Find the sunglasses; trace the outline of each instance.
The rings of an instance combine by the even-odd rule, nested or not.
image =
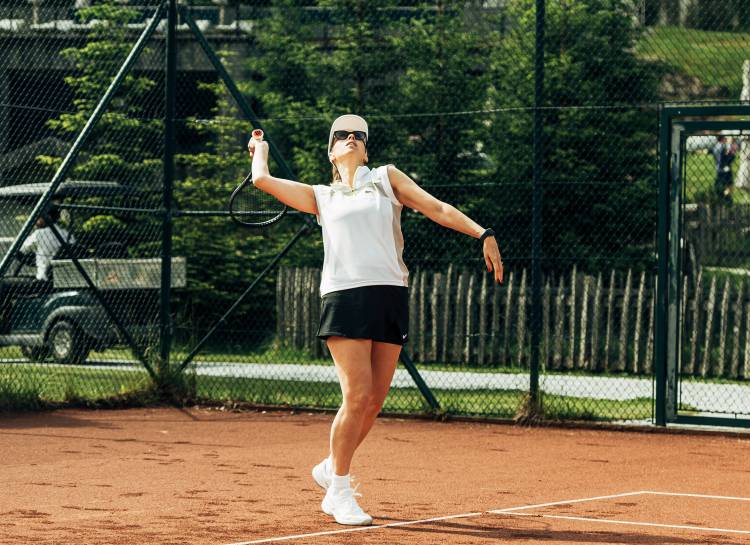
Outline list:
[[[346,140],[350,134],[353,134],[355,139],[366,143],[367,139],[367,134],[363,131],[354,131],[338,130],[333,133],[335,141],[342,140]]]

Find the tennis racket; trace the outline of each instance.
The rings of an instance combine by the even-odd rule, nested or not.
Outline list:
[[[287,211],[287,206],[273,196],[255,187],[252,182],[252,173],[250,173],[232,193],[229,202],[229,211],[231,219],[238,224],[248,227],[266,227],[280,220]],[[257,141],[263,141],[263,130],[257,129],[252,132],[252,140]],[[253,148],[252,143],[248,147],[252,157]]]

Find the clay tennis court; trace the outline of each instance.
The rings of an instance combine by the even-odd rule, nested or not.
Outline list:
[[[624,432],[589,429],[533,428],[487,423],[439,422],[382,418],[358,453],[352,470],[364,494],[361,504],[375,519],[375,528],[340,527],[318,510],[322,494],[309,476],[310,467],[323,456],[332,415],[282,412],[231,413],[199,408],[181,410],[165,408],[112,411],[65,410],[41,414],[7,415],[0,417],[2,460],[0,475],[5,493],[0,496],[0,543],[173,544],[218,545],[241,543],[548,543],[729,544],[750,542],[750,435],[722,435]]]

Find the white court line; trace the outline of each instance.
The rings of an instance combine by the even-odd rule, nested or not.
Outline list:
[[[674,529],[684,529],[702,531],[720,532],[738,534],[750,534],[750,530],[739,530],[719,528],[693,526],[687,525],[675,525],[654,523],[625,521],[610,519],[603,519],[583,517],[522,513],[503,513],[509,516],[535,517],[572,520],[577,521],[583,521],[610,524],[656,527]]]
[[[539,515],[523,513],[517,513],[517,511],[553,506],[588,502],[608,499],[649,494],[654,495],[695,497],[699,498],[750,501],[750,498],[652,491],[636,491],[617,494],[567,500],[485,511],[438,517],[426,519],[360,527],[329,531],[285,536],[233,543],[228,545],[250,545],[283,541],[321,536],[374,530],[382,528],[404,526],[460,518],[466,518],[480,516],[486,513],[497,514],[506,514],[510,516],[529,516],[597,522],[613,524],[634,525],[680,529],[689,529],[701,531],[710,531],[745,534],[750,534],[750,531],[679,525],[670,525],[654,523],[625,521],[556,515]]]
[[[406,521],[379,525],[365,526],[332,531],[319,532],[271,538],[227,544],[228,545],[246,545],[275,542],[303,538],[338,534],[372,530],[390,527],[394,527],[418,524],[422,523],[469,517],[480,516],[483,512],[468,513],[411,521]]]
[[[630,492],[618,494],[593,497],[553,502],[515,507],[504,509],[490,510],[488,513],[500,514],[529,509],[566,504],[580,503],[585,502],[629,496],[640,495],[646,493],[643,491],[638,491],[634,492]]]
[[[750,501],[750,498],[746,497],[721,496],[715,495],[704,495],[700,494],[680,493],[664,492],[654,491],[644,491],[641,493],[646,494],[657,495],[674,496],[693,497],[697,498],[718,499],[726,500],[743,501]]]

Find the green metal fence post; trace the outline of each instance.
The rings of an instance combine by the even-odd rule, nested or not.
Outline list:
[[[171,280],[172,236],[173,218],[172,218],[173,200],[175,131],[174,125],[175,109],[176,77],[176,55],[177,43],[175,37],[177,18],[176,0],[168,0],[168,21],[166,39],[165,96],[165,129],[163,178],[163,213],[162,236],[161,269],[160,343],[159,373],[163,379],[169,368],[169,362],[172,339],[172,328],[170,310]]]
[[[434,414],[440,414],[441,410],[441,406],[431,390],[419,373],[416,367],[404,349],[402,349],[399,358],[415,383],[420,392],[432,409]]]
[[[305,221],[303,225],[285,246],[253,281],[248,287],[235,301],[196,345],[180,364],[179,369],[181,372],[189,365],[207,342],[224,322],[245,299],[258,284],[288,252],[301,237],[309,232],[312,227],[311,222]]]
[[[532,267],[531,274],[532,294],[531,317],[531,350],[530,373],[530,402],[533,409],[539,408],[539,385],[540,351],[542,316],[541,273],[542,201],[543,159],[543,137],[544,119],[542,110],[544,98],[544,46],[545,14],[545,0],[536,0],[536,37],[533,148],[534,163],[533,168],[532,223]]]
[[[660,426],[666,426],[666,380],[668,283],[669,237],[668,231],[669,209],[669,182],[670,129],[671,119],[666,110],[662,109],[659,118],[659,152],[658,189],[658,224],[657,241],[658,265],[656,311],[654,349],[656,402],[655,411],[655,423]]]
[[[180,13],[184,21],[191,30],[212,65],[227,88],[231,95],[246,118],[250,120],[254,128],[263,129],[260,119],[249,105],[218,57],[195,22],[187,6],[180,5]],[[269,147],[269,153],[281,170],[283,176],[289,179],[296,180],[296,177],[284,159],[268,133],[267,132],[264,138],[267,142]]]

